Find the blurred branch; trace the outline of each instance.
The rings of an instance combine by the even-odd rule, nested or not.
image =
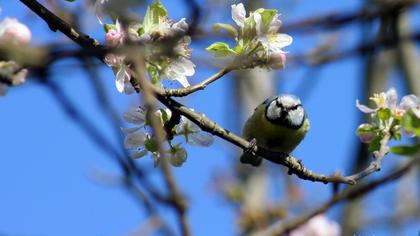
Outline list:
[[[161,121],[153,113],[155,109],[155,99],[153,95],[153,90],[152,86],[146,81],[143,75],[144,67],[142,69],[143,61],[137,59],[135,68],[136,68],[137,76],[135,77],[136,81],[142,88],[145,103],[146,115],[147,120],[150,120],[151,125],[153,129],[155,138],[153,140],[155,146],[158,152],[158,161],[161,165],[162,170],[164,178],[166,185],[169,190],[170,194],[170,200],[177,212],[182,231],[182,235],[186,236],[190,236],[191,233],[186,213],[187,206],[186,201],[180,192],[172,172],[170,166],[166,157],[166,153],[163,146],[163,142],[165,141],[165,131],[161,125]]]
[[[420,158],[414,158],[408,162],[390,172],[390,173],[379,179],[372,181],[369,183],[356,186],[347,189],[337,194],[330,200],[308,214],[303,215],[297,218],[284,223],[277,223],[266,229],[260,232],[257,232],[253,235],[258,236],[267,236],[282,235],[292,230],[306,222],[313,217],[326,211],[330,208],[338,203],[343,201],[352,200],[360,197],[372,191],[378,187],[395,180],[406,174],[411,168],[417,167],[420,163]]]
[[[79,45],[83,48],[89,51],[93,51],[97,53],[101,52],[104,47],[96,40],[91,38],[87,35],[75,29],[70,25],[54,14],[42,5],[35,0],[19,0],[46,22],[51,30],[55,32],[58,30],[64,34],[70,39]]]
[[[314,17],[305,19],[294,23],[285,24],[281,29],[285,32],[294,32],[311,33],[315,31],[326,29],[334,29],[345,26],[352,23],[359,22],[364,22],[371,21],[375,19],[384,15],[392,15],[397,14],[410,8],[414,6],[420,2],[419,0],[398,0],[396,1],[391,1],[387,4],[382,7],[373,9],[371,8],[363,8],[352,11],[341,13],[332,13],[321,16]]]

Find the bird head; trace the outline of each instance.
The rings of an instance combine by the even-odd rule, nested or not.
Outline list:
[[[267,106],[266,105],[265,115],[268,121],[276,124],[283,125],[286,127],[294,129],[299,129],[304,123],[306,116],[305,112],[302,106],[300,99],[293,95],[289,94],[283,94],[270,99],[268,99],[264,102]]]

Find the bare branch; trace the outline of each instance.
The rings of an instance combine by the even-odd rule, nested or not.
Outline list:
[[[228,67],[229,68],[224,68],[220,70],[215,74],[211,76],[207,79],[203,81],[198,84],[184,88],[178,89],[170,89],[156,88],[155,92],[156,91],[159,94],[163,96],[167,96],[180,97],[186,96],[197,91],[205,89],[208,85],[214,82],[222,77],[226,74],[233,70],[232,69]]]

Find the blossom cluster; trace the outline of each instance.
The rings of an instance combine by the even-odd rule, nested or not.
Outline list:
[[[120,93],[130,94],[135,92],[132,81],[135,68],[139,65],[133,65],[135,58],[126,47],[130,45],[141,45],[141,62],[150,82],[156,86],[162,86],[162,79],[176,80],[184,87],[190,86],[186,76],[192,76],[195,72],[195,66],[191,61],[191,50],[189,46],[191,39],[187,34],[188,28],[185,18],[175,22],[169,19],[167,9],[157,0],[148,6],[142,22],[127,22],[121,23],[121,19],[117,19],[111,24],[105,24],[102,15],[103,9],[109,0],[97,0],[97,14],[99,22],[104,25],[106,46],[115,49],[105,57],[105,62],[112,68],[115,75],[116,88]],[[246,16],[246,12],[243,4],[232,5],[232,17],[238,28],[228,24],[219,23],[214,26],[215,30],[222,28],[230,32],[235,39],[237,44],[232,50],[226,43],[218,42],[211,45],[206,50],[214,52],[216,57],[229,56],[237,56],[238,61],[246,57],[250,61],[258,61],[258,65],[274,69],[284,68],[286,57],[283,48],[292,43],[292,39],[289,35],[277,33],[281,25],[277,10],[260,8]],[[155,158],[155,164],[159,161],[159,154],[153,145],[153,138],[149,131],[150,127],[145,117],[145,110],[141,108],[128,110],[124,115],[126,121],[136,125],[136,127],[123,130],[126,135],[125,144],[126,148],[130,149],[132,158],[139,158],[144,156],[148,153],[152,153]],[[181,121],[174,131],[175,135],[184,136],[187,143],[205,146],[211,145],[212,136],[201,131],[199,127],[182,116]],[[168,140],[169,148],[167,152],[173,165],[180,166],[186,159],[186,150],[179,144],[174,145]],[[155,112],[160,118],[163,126],[172,114],[169,110],[161,109]]]
[[[31,39],[31,33],[28,27],[20,22],[14,18],[7,17],[0,22],[0,44],[6,46],[11,45],[16,47],[17,46],[27,45]],[[17,62],[13,61],[0,61],[0,95],[4,96],[7,92],[9,86],[16,86],[20,85],[25,82],[28,71],[20,66]]]
[[[173,81],[177,81],[184,87],[190,86],[186,76],[191,76],[195,73],[194,64],[190,61],[191,54],[191,50],[188,46],[190,43],[190,37],[186,34],[189,29],[184,17],[176,23],[168,19],[168,12],[160,2],[156,1],[155,3],[149,5],[146,12],[142,23],[130,23],[126,27],[117,20],[114,24],[104,24],[106,44],[111,47],[122,47],[128,42],[142,45],[142,59],[145,63],[145,68],[152,83],[160,87],[163,78]],[[125,55],[112,53],[108,55],[105,60],[108,65],[113,68],[116,78],[116,86],[118,91],[122,93],[129,94],[133,93],[134,89],[130,81],[132,77],[133,71],[132,66]],[[103,20],[99,20],[101,24]]]
[[[136,126],[129,128],[121,128],[126,135],[124,142],[124,147],[130,150],[130,156],[133,158],[140,158],[145,156],[150,153],[152,154],[156,165],[159,163],[160,155],[154,145],[153,138],[154,138],[150,131],[150,121],[147,120],[146,115],[146,110],[140,107],[138,108],[134,108],[124,113],[123,117],[125,121]],[[182,116],[181,117],[180,122],[172,130],[174,136],[180,136],[184,137],[186,143],[198,146],[210,146],[213,142],[213,136],[203,131],[194,123]],[[173,145],[174,140],[167,140],[169,148],[166,152],[169,158],[169,162],[174,166],[179,167],[187,160],[187,151],[181,146],[182,142]],[[169,121],[172,115],[171,111],[168,109],[159,109],[152,114],[158,119],[163,128],[165,123]]]
[[[404,133],[412,137],[416,136],[420,138],[420,100],[414,94],[403,96],[399,104],[396,89],[392,88],[387,91],[374,95],[369,99],[374,102],[375,107],[373,108],[360,104],[358,100],[356,101],[356,105],[363,113],[370,114],[371,118],[370,122],[368,123],[361,124],[356,131],[361,141],[370,145],[369,147],[370,151],[378,150],[380,146],[380,141],[387,132],[390,135],[392,139],[400,140],[402,133]],[[411,148],[407,148],[395,147],[390,150],[398,154],[408,154],[413,152],[420,148],[416,145]]]
[[[231,6],[231,10],[232,18],[238,27],[235,27],[230,24],[218,23],[213,26],[216,31],[222,28],[228,31],[233,37],[235,40],[236,44],[232,49],[227,43],[221,42],[217,42],[210,45],[206,50],[213,52],[216,57],[232,56],[243,59],[245,57],[249,57],[253,62],[255,60],[264,62],[259,66],[265,66],[272,69],[282,69],[285,67],[286,53],[283,48],[291,44],[293,40],[292,37],[286,34],[278,33],[282,23],[278,18],[279,16],[277,10],[260,8],[246,16],[246,11],[243,4],[239,2],[239,4]]]

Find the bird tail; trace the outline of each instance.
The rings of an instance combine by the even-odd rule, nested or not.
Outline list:
[[[262,161],[262,157],[253,155],[251,154],[245,153],[244,152],[240,158],[241,163],[248,164],[249,164],[256,167],[261,165]]]

